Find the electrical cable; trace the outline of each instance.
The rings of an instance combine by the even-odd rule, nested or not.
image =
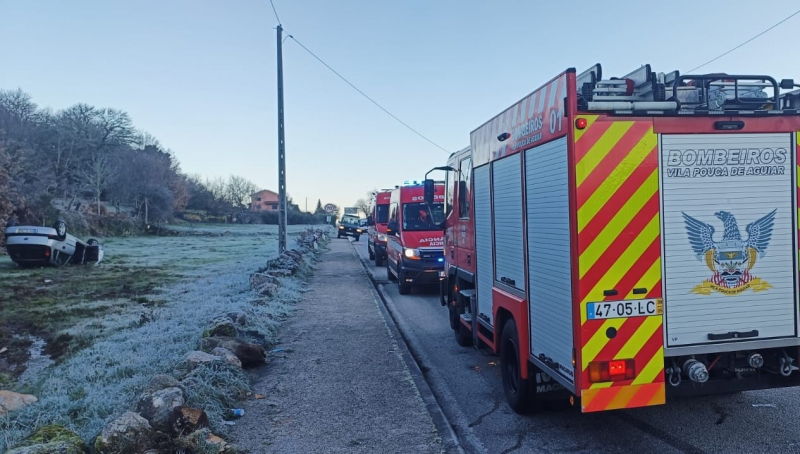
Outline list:
[[[368,100],[395,120],[420,137],[445,152],[449,153],[451,152],[436,143],[418,131],[413,128],[381,105],[357,87],[338,72],[305,46],[292,35],[288,35],[287,37],[292,39],[302,48],[337,76]]]
[[[278,25],[281,25],[281,22],[278,16],[278,14],[274,5],[273,0],[269,0],[271,5],[277,21],[278,21]]]
[[[772,30],[800,13],[800,9],[772,26],[751,38],[735,47],[707,62],[686,72],[691,73],[727,55],[749,43],[761,36]]]

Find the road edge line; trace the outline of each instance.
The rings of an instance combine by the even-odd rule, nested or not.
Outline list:
[[[473,452],[483,453],[487,451],[478,440],[473,440],[468,428],[460,428],[465,431],[466,444],[472,449],[468,451],[464,449],[464,444],[454,429],[454,425],[444,411],[431,385],[422,370],[418,358],[409,345],[409,341],[398,325],[406,323],[397,319],[397,312],[394,308],[394,301],[385,291],[382,284],[378,283],[367,267],[367,261],[355,250],[355,245],[351,242],[356,259],[361,263],[366,278],[372,285],[372,290],[376,295],[381,303],[379,307],[393,335],[397,341],[404,359],[414,379],[416,385],[428,408],[435,425],[443,440],[443,446],[446,452],[456,452],[460,453]],[[449,446],[446,446],[444,432],[450,435]],[[440,390],[440,393],[449,393],[449,391]]]

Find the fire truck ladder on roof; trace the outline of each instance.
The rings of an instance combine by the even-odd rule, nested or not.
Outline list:
[[[678,70],[667,73],[654,73],[648,63],[620,78],[602,79],[602,65],[596,64],[577,76],[577,86],[579,97],[579,109],[590,111],[611,111],[622,114],[644,111],[647,115],[668,113],[691,114],[725,113],[738,114],[756,113],[767,114],[796,114],[798,108],[796,98],[780,94],[780,88],[793,88],[794,81],[782,80],[780,84],[772,77],[761,75],[735,75],[719,74],[697,75],[681,75]]]

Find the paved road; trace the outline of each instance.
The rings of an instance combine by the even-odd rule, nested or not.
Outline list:
[[[792,389],[750,392],[733,395],[670,401],[666,406],[584,415],[571,408],[524,416],[514,414],[505,402],[497,358],[483,351],[458,346],[449,327],[446,309],[439,304],[437,290],[417,291],[407,296],[399,295],[396,284],[388,283],[385,267],[376,268],[368,259],[365,238],[352,244],[367,264],[367,268],[389,297],[389,307],[445,413],[453,425],[467,452],[505,453],[516,452],[670,452],[713,453],[800,452],[800,390]]]

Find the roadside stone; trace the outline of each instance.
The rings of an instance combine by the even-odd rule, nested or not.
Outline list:
[[[83,454],[85,451],[85,445],[78,435],[61,426],[53,425],[41,427],[34,433],[13,449],[9,450],[6,454]]]
[[[266,283],[255,289],[259,294],[266,297],[272,297],[276,295],[278,291],[278,288],[275,284]]]
[[[227,443],[220,437],[211,433],[209,433],[208,437],[205,439],[206,443],[217,446],[218,448],[218,452],[221,453],[225,451],[227,447]]]
[[[200,351],[192,351],[187,354],[184,362],[186,366],[187,371],[190,372],[194,369],[199,365],[204,363],[208,363],[216,361],[222,361],[223,358]]]
[[[247,326],[247,315],[243,312],[232,312],[227,314],[227,316],[235,325],[242,326]]]
[[[150,381],[147,386],[144,390],[142,394],[151,394],[157,391],[162,390],[168,388],[181,388],[181,385],[179,381],[170,375],[161,374],[153,377]]]
[[[101,435],[97,437],[94,447],[96,453],[115,453],[123,451],[123,447],[129,451],[138,452],[146,450],[153,434],[152,428],[147,420],[135,412],[128,411],[110,423],[102,430]]]
[[[137,405],[137,410],[150,424],[155,429],[159,431],[166,432],[170,430],[171,417],[174,409],[183,405],[185,401],[183,391],[177,387],[172,387],[156,391],[151,394],[144,394],[140,396]]]
[[[276,286],[280,286],[280,281],[274,275],[266,273],[253,273],[250,277],[250,282],[251,288],[256,289],[267,283],[272,284]]]
[[[234,366],[241,368],[242,364],[241,360],[231,351],[226,348],[221,347],[217,347],[212,350],[211,354],[219,357],[223,358],[225,362]]]
[[[293,273],[291,270],[282,268],[278,268],[280,269],[273,269],[268,271],[269,274],[273,276],[280,277],[288,277],[292,275]]]
[[[214,348],[221,347],[231,351],[241,362],[243,368],[266,364],[266,355],[264,350],[261,346],[244,341],[240,339],[227,337],[209,337],[201,340],[201,348],[205,351],[212,351]]]
[[[38,400],[34,395],[16,393],[11,391],[0,390],[0,416],[4,415],[11,412],[19,410],[38,401]]]
[[[199,429],[205,428],[209,426],[209,422],[207,414],[203,410],[187,407],[178,407],[173,410],[172,426],[173,432],[176,436],[180,436],[194,432]]]
[[[232,337],[236,337],[237,333],[236,328],[233,322],[229,318],[225,317],[217,317],[210,322],[210,327],[208,331],[209,337],[218,336]]]

